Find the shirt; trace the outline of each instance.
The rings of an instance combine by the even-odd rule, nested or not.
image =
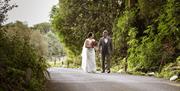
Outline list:
[[[108,39],[106,38],[104,38],[104,42],[107,43],[108,41]]]

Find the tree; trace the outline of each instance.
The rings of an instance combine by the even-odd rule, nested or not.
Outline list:
[[[116,27],[118,28],[113,31],[113,36],[116,40],[114,41],[117,41],[115,45],[116,47],[116,53],[117,59],[120,57],[125,58],[122,56],[128,57],[128,64],[129,70],[148,72],[149,71],[160,71],[162,67],[166,64],[176,61],[177,55],[175,54],[179,54],[178,47],[177,49],[179,38],[179,28],[178,30],[179,22],[177,12],[179,6],[179,2],[175,0],[169,0],[165,1],[159,0],[154,1],[146,0],[138,0],[138,6],[125,10],[123,14],[119,17],[118,23]],[[124,48],[126,52],[123,55],[122,52]]]
[[[45,34],[49,32],[50,30],[51,32],[51,27],[50,23],[46,22],[41,23],[37,24],[32,27],[33,30],[38,30],[43,34]]]
[[[8,11],[12,10],[15,6],[16,7],[18,6],[14,4],[12,5],[11,5],[8,3],[12,0],[2,0],[4,1],[0,1],[0,27],[4,21],[7,20],[7,15]]]
[[[15,22],[17,23],[11,23],[3,26],[4,31],[1,31],[2,35],[0,38],[0,65],[0,72],[1,70],[0,77],[0,90],[5,91],[9,90],[20,91],[24,91],[28,90],[33,91],[42,91],[43,89],[43,85],[45,81],[44,71],[46,71],[47,66],[45,58],[46,50],[45,44],[41,34],[36,31],[32,31],[27,25],[19,21]]]
[[[64,55],[64,51],[62,45],[61,45],[58,37],[56,37],[58,36],[54,34],[52,29],[51,28],[50,22],[49,24],[48,22],[45,22],[37,24],[30,28],[33,29],[35,31],[37,32],[35,33],[40,33],[41,36],[42,34],[44,39],[45,37],[45,39],[48,44],[47,43],[48,47],[48,53],[47,57],[50,58],[54,57],[59,58],[63,56]],[[38,41],[36,40],[40,38],[34,38],[36,39],[33,41]],[[40,37],[38,36],[40,35],[36,36],[36,37]],[[35,43],[37,44],[39,42]],[[42,46],[41,48],[43,48]]]
[[[59,33],[60,36],[64,36],[62,37],[60,37],[68,48],[77,54],[80,54],[83,43],[86,37],[87,33],[91,31],[91,32],[95,33],[95,35],[97,39],[100,38],[101,35],[103,30],[105,29],[107,30],[112,34],[113,23],[118,16],[121,9],[121,3],[119,3],[121,0],[96,0],[61,0],[61,3],[60,1],[59,6],[54,6],[51,13],[51,19],[52,25],[55,31]]]
[[[48,47],[49,55],[47,56],[52,57],[61,57],[65,54],[64,51],[62,44],[61,45],[59,39],[53,32],[49,31],[45,36],[48,42]]]

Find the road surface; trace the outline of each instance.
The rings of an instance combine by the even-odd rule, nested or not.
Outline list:
[[[171,82],[167,80],[160,79],[152,77],[138,76],[129,75],[125,74],[119,74],[113,73],[109,74],[105,73],[85,73],[78,69],[74,69],[58,68],[49,68],[48,71],[50,72],[51,78],[49,81],[49,83],[47,85],[47,91],[180,91],[180,83]]]

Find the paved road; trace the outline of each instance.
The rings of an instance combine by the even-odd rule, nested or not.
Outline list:
[[[50,68],[48,69],[51,75],[51,79],[47,86],[47,91],[180,91],[180,83],[169,82],[169,81],[161,79],[150,77],[139,76],[135,76],[123,74],[117,74],[113,73],[109,74],[103,73],[85,73],[80,70],[76,69],[55,68],[54,68]]]

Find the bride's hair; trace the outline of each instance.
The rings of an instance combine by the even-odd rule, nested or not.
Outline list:
[[[94,35],[93,34],[92,32],[91,32],[89,32],[87,37],[89,38]]]

